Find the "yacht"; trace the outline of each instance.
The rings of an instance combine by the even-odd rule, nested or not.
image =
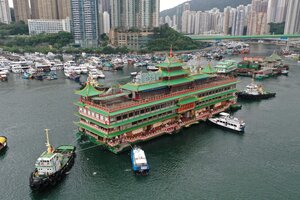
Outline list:
[[[241,120],[238,120],[240,119],[234,117],[227,113],[223,112],[219,114],[219,117],[214,117],[207,119],[212,123],[225,128],[240,132],[244,132],[245,127],[245,123]]]
[[[101,70],[95,69],[91,69],[90,72],[90,76],[94,79],[101,78],[105,78],[105,76]]]

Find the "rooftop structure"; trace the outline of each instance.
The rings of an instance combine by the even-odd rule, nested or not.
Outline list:
[[[159,71],[146,73],[141,73],[129,83],[116,88],[99,91],[88,81],[86,86],[83,90],[75,92],[80,96],[80,100],[74,104],[78,107],[77,115],[79,118],[78,124],[80,133],[89,138],[92,142],[103,145],[110,150],[116,153],[125,149],[135,143],[145,141],[164,134],[172,134],[178,132],[184,127],[189,126],[214,115],[227,109],[230,105],[235,103],[236,79],[225,76],[219,76],[213,73],[214,71],[207,67],[201,71],[197,70],[191,73],[191,70],[184,70],[181,63],[175,58],[168,58],[166,61],[158,65]]]

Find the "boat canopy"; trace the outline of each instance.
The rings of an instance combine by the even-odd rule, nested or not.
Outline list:
[[[0,137],[0,144],[4,144],[7,140],[5,137]]]

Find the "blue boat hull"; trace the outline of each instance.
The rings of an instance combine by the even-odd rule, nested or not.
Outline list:
[[[135,165],[134,160],[133,150],[131,150],[131,155],[132,169],[134,173],[134,174],[139,175],[148,175],[150,170],[150,168],[148,164],[146,165],[139,166]]]

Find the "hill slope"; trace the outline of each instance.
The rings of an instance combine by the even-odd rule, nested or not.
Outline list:
[[[209,10],[215,7],[220,9],[222,11],[227,6],[236,7],[239,5],[246,5],[251,3],[253,1],[251,0],[191,0],[190,2],[191,6],[191,10],[196,11],[204,11]],[[175,7],[161,12],[161,17],[163,17],[168,16],[166,15],[172,16],[176,14],[177,7]]]

